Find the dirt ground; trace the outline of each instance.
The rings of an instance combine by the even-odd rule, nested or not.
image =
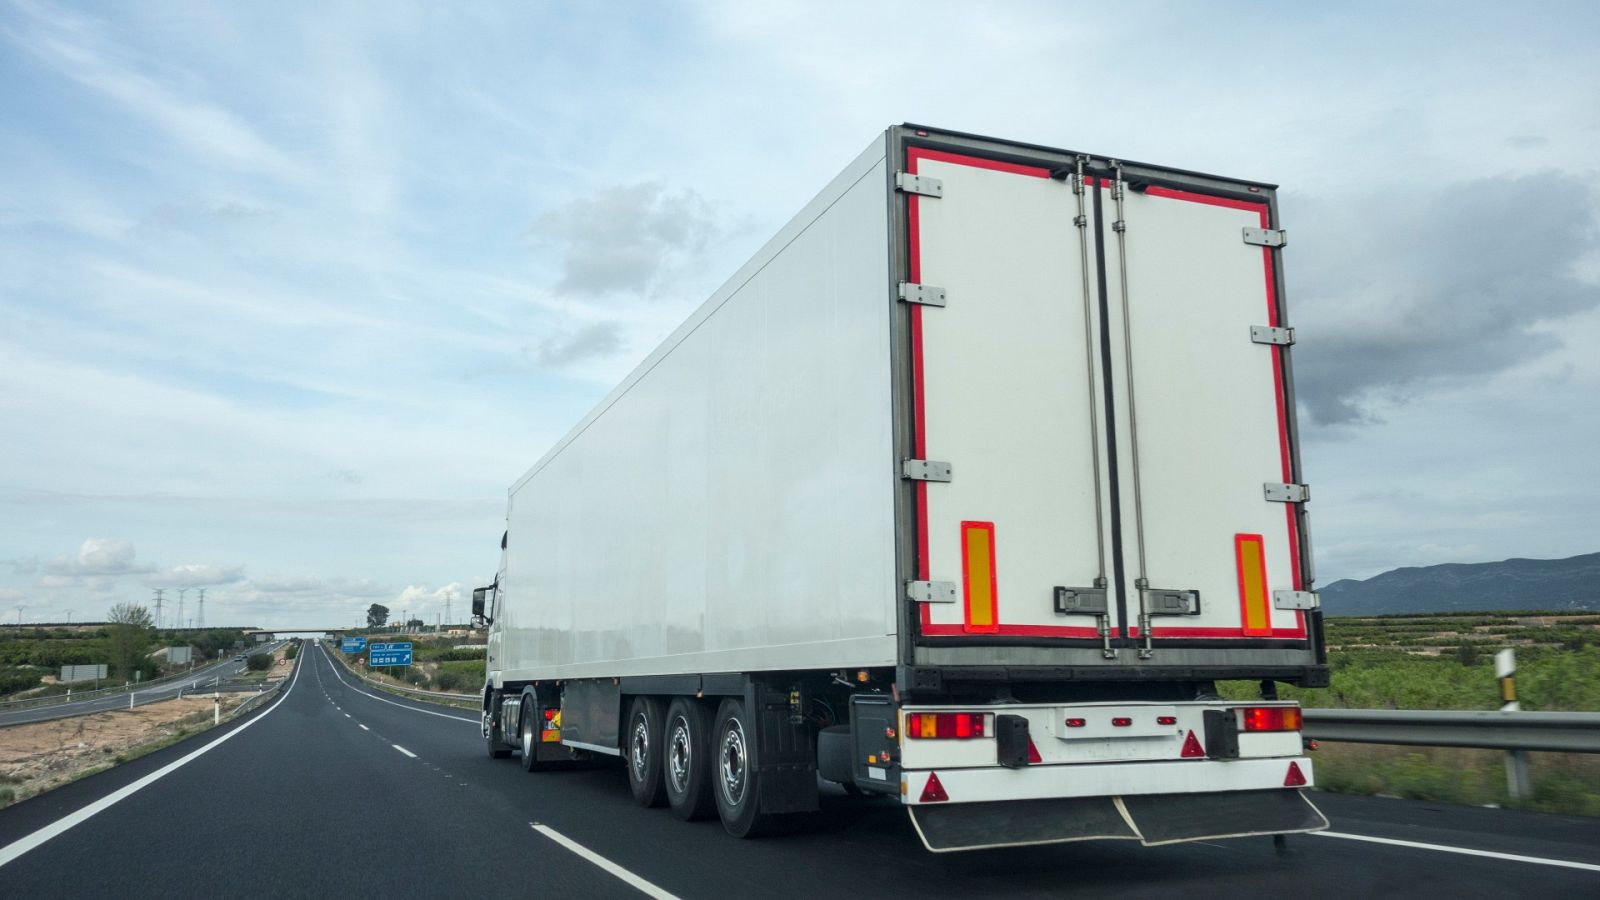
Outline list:
[[[212,698],[183,698],[141,707],[51,721],[0,728],[0,797],[7,788],[20,800],[57,787],[86,772],[112,764],[133,750],[174,736],[182,729],[193,731],[210,725],[213,712]],[[224,715],[254,694],[223,694],[221,701]]]

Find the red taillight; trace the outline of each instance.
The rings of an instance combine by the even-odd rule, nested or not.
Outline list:
[[[1087,721],[1083,718],[1078,718],[1068,718],[1064,721],[1067,727],[1076,728],[1084,727]]]
[[[933,739],[969,739],[986,737],[986,713],[906,713],[905,734],[910,738]]]
[[[1173,716],[1158,716],[1156,720],[1158,724],[1168,726],[1177,724],[1177,717]]]
[[[1115,727],[1126,727],[1131,726],[1133,720],[1129,717],[1112,717],[1111,724]]]
[[[1294,707],[1249,707],[1241,710],[1242,718],[1242,729],[1247,732],[1273,732],[1300,731],[1302,723],[1301,709]]]
[[[546,708],[543,712],[543,716],[546,721],[553,721],[557,711],[554,709]]]
[[[949,797],[935,773],[930,773],[919,801],[925,803],[948,801]]]

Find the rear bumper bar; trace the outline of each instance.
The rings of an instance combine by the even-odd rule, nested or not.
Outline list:
[[[923,805],[920,798],[932,774],[950,798],[935,805],[1015,800],[1246,791],[1284,788],[1291,763],[1298,767],[1307,787],[1314,785],[1312,761],[1304,757],[1280,757],[1276,758],[1047,765],[1034,765],[1019,769],[983,768],[916,770],[902,772],[902,804],[913,806]]]

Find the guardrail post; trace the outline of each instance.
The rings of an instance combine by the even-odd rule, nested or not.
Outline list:
[[[1516,698],[1515,683],[1515,673],[1516,667],[1514,650],[1508,648],[1498,652],[1495,659],[1496,671],[1501,697],[1501,711],[1512,712],[1520,710],[1520,704]],[[1508,750],[1505,763],[1509,797],[1513,800],[1520,801],[1527,799],[1532,793],[1526,752],[1521,750]]]

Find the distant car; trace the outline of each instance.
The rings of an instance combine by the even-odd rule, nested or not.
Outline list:
[[[234,657],[234,661],[242,662],[246,661],[246,656],[241,654]]]

